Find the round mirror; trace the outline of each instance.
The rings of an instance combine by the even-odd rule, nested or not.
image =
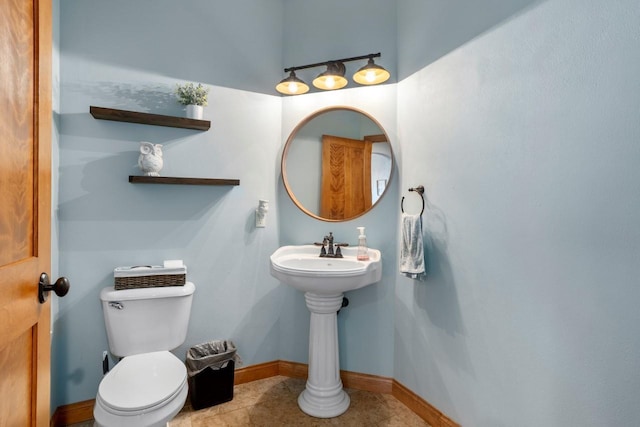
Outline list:
[[[302,121],[293,131],[289,137],[284,148],[282,160],[282,175],[285,189],[298,208],[314,218],[326,221],[343,221],[352,219],[362,215],[370,210],[384,194],[390,180],[393,166],[393,155],[387,135],[376,121],[364,112],[349,107],[333,107],[316,112]]]

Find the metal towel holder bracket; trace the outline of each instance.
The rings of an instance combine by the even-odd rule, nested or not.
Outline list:
[[[413,192],[415,192],[419,194],[422,200],[422,209],[420,214],[421,216],[424,212],[425,205],[424,194],[424,190],[425,192],[424,186],[420,185],[414,188],[409,188],[408,191]],[[404,212],[403,203],[405,197],[403,196],[401,200],[401,210],[403,214]]]

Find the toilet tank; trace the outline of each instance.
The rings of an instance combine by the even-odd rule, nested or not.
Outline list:
[[[102,290],[100,296],[102,303],[106,329],[110,350],[113,355],[120,357],[156,351],[171,350],[178,347],[185,341],[190,315],[191,306],[195,287],[193,283],[188,282],[183,286],[174,286],[119,290],[109,287]]]

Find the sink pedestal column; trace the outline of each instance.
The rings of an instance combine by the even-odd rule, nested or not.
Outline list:
[[[306,304],[311,313],[310,318],[309,351],[308,378],[305,389],[298,398],[298,404],[302,411],[309,415],[320,418],[329,418],[339,416],[348,409],[350,402],[349,396],[343,389],[340,377],[337,324],[337,311],[342,307],[343,293],[331,296],[321,295],[306,292],[305,296]]]

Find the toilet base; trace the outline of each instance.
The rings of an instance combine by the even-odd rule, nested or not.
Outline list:
[[[93,413],[96,427],[109,427],[113,426],[128,427],[166,427],[167,423],[175,417],[183,407],[186,401],[188,392],[188,386],[185,380],[183,387],[173,400],[158,408],[151,408],[146,412],[142,411],[135,414],[113,413],[113,411],[106,409],[101,402],[99,395],[96,399]]]

